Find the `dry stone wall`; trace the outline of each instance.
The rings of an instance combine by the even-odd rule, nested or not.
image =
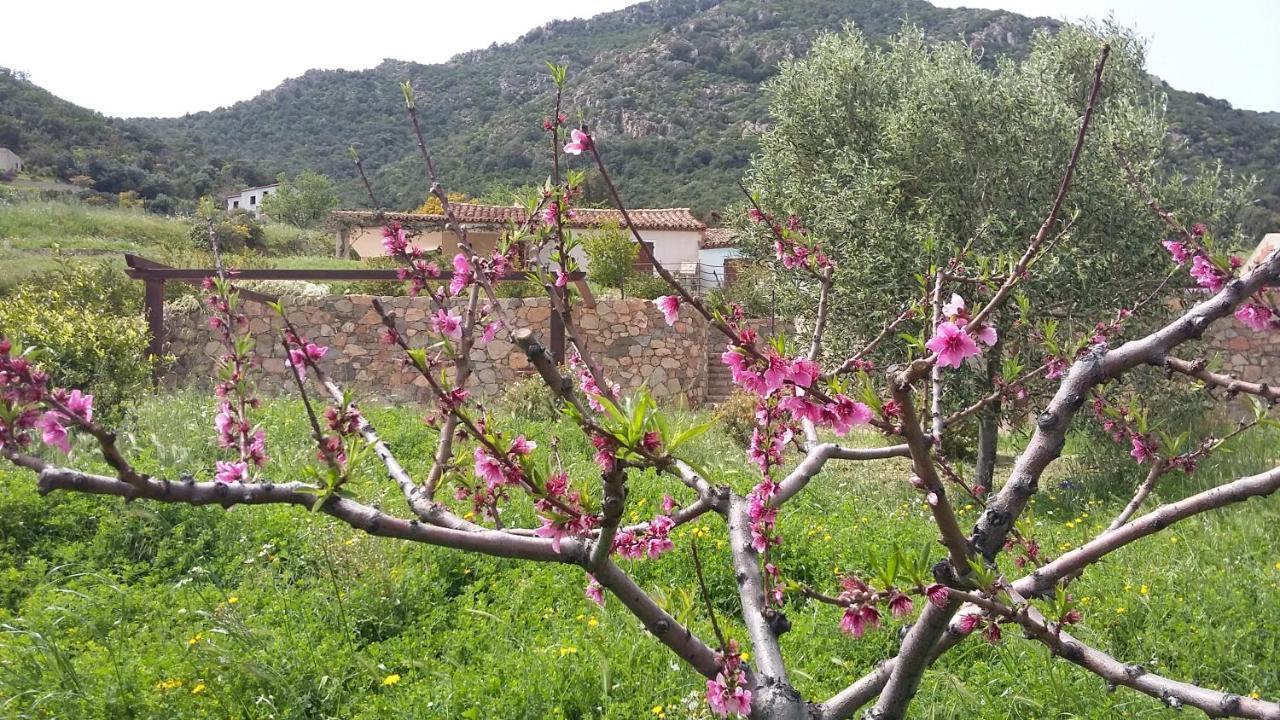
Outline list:
[[[705,398],[707,323],[685,307],[675,325],[669,327],[653,303],[637,299],[598,300],[595,308],[575,307],[576,318],[595,358],[602,364],[609,378],[629,391],[646,385],[657,401],[693,408]],[[287,315],[304,336],[331,349],[320,365],[334,380],[367,398],[425,402],[431,399],[428,384],[416,371],[401,366],[399,349],[380,342],[382,323],[372,306],[373,296],[331,296],[319,298],[284,298]],[[166,319],[168,352],[177,359],[165,378],[171,386],[207,382],[222,348],[211,331],[202,310],[173,313]],[[473,372],[471,391],[490,398],[498,396],[511,384],[534,373],[524,355],[500,334],[494,341],[472,350]],[[293,386],[278,337],[283,323],[271,309],[256,303],[244,304],[262,363],[261,388],[288,390]],[[529,327],[548,343],[551,311],[546,298],[502,299],[498,301],[517,327]],[[423,342],[431,307],[427,298],[383,297],[380,302],[394,310],[411,345]]]
[[[1232,316],[1218,322],[1206,332],[1205,343],[1210,355],[1216,354],[1222,361],[1221,372],[1232,374],[1244,381],[1280,383],[1280,332],[1268,331],[1261,332],[1252,330]]]

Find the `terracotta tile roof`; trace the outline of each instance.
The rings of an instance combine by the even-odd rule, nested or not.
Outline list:
[[[737,246],[737,242],[732,229],[728,228],[708,228],[703,231],[699,247],[703,249],[733,248]]]
[[[642,230],[687,230],[702,231],[707,227],[687,208],[673,208],[651,209],[638,208],[627,211],[636,228]],[[528,215],[523,208],[515,206],[498,206],[469,203],[454,203],[453,208],[461,222],[470,225],[496,225],[511,222],[524,223]],[[610,220],[623,224],[621,213],[616,210],[583,208],[576,210],[576,217],[567,224],[571,227],[578,228],[594,227]],[[447,220],[443,214],[388,213],[383,216],[389,220],[396,220],[408,225],[442,224]],[[358,223],[365,221],[372,223],[378,215],[372,211],[335,211],[332,216],[339,219],[350,219]]]

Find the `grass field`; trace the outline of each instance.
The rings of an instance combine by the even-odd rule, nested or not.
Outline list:
[[[0,295],[23,280],[56,267],[55,248],[71,262],[106,260],[123,266],[123,253],[135,253],[161,260],[196,257],[199,253],[189,238],[191,219],[166,217],[142,211],[97,207],[73,201],[21,201],[7,204],[0,202]],[[268,224],[264,227],[266,250],[250,260],[255,266],[301,267],[310,268],[357,267],[357,262],[337,260],[325,255],[329,241],[322,232],[306,233],[285,225]]]
[[[649,637],[613,598],[601,610],[584,598],[580,569],[500,560],[368,537],[321,515],[272,507],[186,508],[58,494],[41,499],[27,474],[0,468],[0,718],[692,718],[707,717],[700,679]],[[1093,568],[1073,587],[1086,610],[1079,636],[1124,659],[1176,678],[1244,693],[1280,697],[1280,498],[1272,497],[1181,523]],[[913,718],[1170,718],[1183,716],[1125,688],[1109,693],[1101,680],[1047,655],[1042,647],[1008,631],[999,647],[971,638],[926,675]],[[789,577],[831,590],[840,571],[864,572],[869,550],[930,543],[931,524],[899,461],[837,465],[782,513],[779,563]],[[730,635],[744,640],[722,522],[708,517],[676,531],[676,549],[658,560],[625,562],[640,584],[681,620],[712,636],[691,569],[690,543],[700,543],[714,604]],[[786,609],[794,629],[782,638],[796,685],[809,697],[821,700],[895,651],[898,622],[856,640],[838,631],[835,610],[792,597]],[[188,469],[207,479],[213,466],[212,399],[179,394],[153,398],[140,408],[125,437],[142,468],[171,478]],[[1068,461],[1042,484],[1023,527],[1050,553],[1092,536],[1123,506],[1128,487],[1099,485]],[[1268,467],[1277,458],[1276,434],[1253,436],[1188,477],[1170,476],[1158,490],[1159,500],[1175,499],[1232,475]],[[299,404],[283,399],[266,403],[274,472],[283,474],[313,458]],[[432,442],[413,407],[371,410],[371,418],[411,472],[421,476]],[[573,479],[596,493],[590,449],[570,424],[506,418],[512,429],[543,441],[558,438]],[[720,480],[749,488],[741,452],[715,430],[688,450]],[[632,519],[651,517],[664,492],[681,496],[682,485],[643,474],[630,479]],[[362,500],[401,514],[397,490],[372,463],[362,468],[353,490]],[[506,520],[528,525],[531,509],[517,500]],[[78,445],[74,463],[94,462],[86,446]],[[963,523],[973,522],[975,507],[960,508]]]

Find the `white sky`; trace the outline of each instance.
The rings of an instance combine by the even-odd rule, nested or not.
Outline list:
[[[1210,96],[1227,99],[1234,107],[1260,111],[1280,111],[1280,0],[931,0],[936,6],[999,8],[1029,16],[1046,16],[1061,19],[1104,18],[1110,15],[1149,39],[1148,69],[1180,90],[1203,92]]]
[[[511,40],[555,18],[584,17],[634,4],[635,0],[578,0],[572,3],[543,3],[532,0],[364,0],[355,3],[326,0],[243,0],[236,2],[197,3],[186,0],[129,0],[111,3],[94,0],[0,0],[0,23],[7,31],[0,45],[0,65],[29,72],[33,81],[63,98],[113,116],[171,116],[228,105],[249,98],[311,68],[363,69],[390,58],[435,64],[461,52]],[[938,5],[1000,7],[1024,14],[1057,17],[1104,16],[1110,14],[1151,38],[1150,68],[1177,88],[1226,98],[1239,108],[1280,111],[1280,0],[939,0]]]

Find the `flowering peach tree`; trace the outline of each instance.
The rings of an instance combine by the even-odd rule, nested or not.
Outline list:
[[[1280,487],[1280,468],[1225,483],[1176,502],[1144,509],[1152,488],[1169,472],[1188,472],[1226,438],[1167,438],[1151,429],[1148,406],[1124,392],[1123,375],[1144,366],[1260,403],[1256,418],[1240,431],[1261,423],[1280,390],[1223,375],[1174,351],[1231,314],[1259,333],[1280,326],[1270,287],[1280,284],[1280,251],[1246,268],[1215,245],[1208,227],[1182,225],[1133,177],[1133,187],[1176,234],[1163,247],[1205,289],[1200,299],[1156,331],[1125,339],[1125,321],[1157,299],[1138,298],[1077,340],[1038,333],[1046,360],[967,408],[945,408],[941,389],[999,340],[993,317],[1036,281],[1035,264],[1069,239],[1062,215],[1098,98],[1108,51],[1104,46],[1054,200],[1020,257],[975,295],[972,278],[959,278],[963,257],[948,267],[924,268],[930,292],[900,318],[927,313],[933,332],[917,353],[880,372],[867,358],[895,324],[847,357],[830,358],[823,343],[838,267],[795,217],[776,217],[751,196],[748,215],[771,235],[778,263],[817,290],[811,334],[803,344],[760,336],[737,307],[712,307],[680,285],[641,240],[607,171],[604,146],[585,125],[570,128],[560,106],[566,70],[551,66],[557,99],[545,126],[553,170],[523,224],[512,224],[497,249],[482,252],[471,243],[438,177],[409,85],[404,86],[406,110],[436,197],[457,239],[458,253],[442,269],[393,222],[384,228],[384,245],[411,292],[432,302],[426,343],[410,343],[404,320],[379,303],[383,341],[401,348],[404,363],[421,373],[433,398],[426,421],[439,435],[426,477],[411,477],[350,396],[325,375],[319,361],[330,351],[301,334],[280,304],[285,329],[279,340],[316,443],[316,463],[307,469],[273,468],[269,459],[270,429],[255,422],[259,401],[253,378],[259,361],[232,270],[221,269],[205,283],[211,326],[224,345],[217,372],[214,437],[225,454],[208,481],[152,477],[136,470],[93,414],[93,398],[83,389],[52,388],[48,375],[8,341],[0,341],[0,451],[8,461],[33,472],[40,492],[69,491],[192,505],[290,504],[321,512],[368,534],[508,558],[579,566],[588,599],[623,605],[655,639],[706,679],[706,702],[717,715],[779,720],[903,717],[930,663],[974,633],[996,643],[1010,627],[1046,647],[1053,655],[1172,707],[1192,706],[1212,716],[1280,718],[1280,705],[1162,676],[1088,645],[1069,633],[1070,626],[1089,621],[1072,598],[1071,584],[1109,554],[1197,514],[1272,493]],[[757,480],[744,494],[682,460],[682,448],[706,426],[683,427],[668,419],[643,391],[626,396],[588,349],[568,286],[581,242],[567,225],[581,199],[586,168],[573,168],[569,155],[596,172],[641,250],[672,291],[654,302],[670,324],[684,311],[698,314],[725,338],[724,360],[738,386],[755,398],[755,426],[746,455]],[[910,469],[897,479],[915,488],[932,519],[939,547],[915,555],[889,549],[859,574],[824,588],[799,583],[777,556],[779,514],[833,463],[900,457]],[[1098,420],[1147,472],[1128,506],[1103,533],[1053,558],[1015,525],[1081,411]],[[703,516],[720,517],[727,533],[745,637],[728,637],[701,582],[713,637],[701,637],[671,615],[633,580],[620,560],[643,561],[674,550],[673,529]],[[561,467],[553,443],[504,430],[472,392],[472,350],[501,336],[521,350],[595,449],[595,473],[573,478]],[[778,638],[790,630],[787,609],[802,599],[830,606],[830,621],[849,634],[849,643],[891,622],[902,626],[899,650],[828,698],[807,698],[793,682]],[[1035,382],[1048,390],[1029,443],[1000,488],[970,487],[943,452],[941,440],[954,423]],[[535,334],[504,316],[494,288],[498,279],[517,269],[542,286],[565,328],[570,358],[558,366]],[[375,456],[404,498],[403,513],[385,512],[359,500],[350,469],[364,456]],[[625,526],[630,474],[653,470],[671,483],[659,514]],[[71,431],[93,436],[114,475],[93,474],[57,464]],[[509,527],[503,509],[527,502],[540,520],[535,527]],[[971,498],[985,509],[965,532],[954,510],[957,498]],[[854,427],[885,435],[891,442],[867,447],[845,444]],[[1027,574],[1009,578],[994,561],[1006,551]],[[1035,308],[1020,307],[1030,328]]]

